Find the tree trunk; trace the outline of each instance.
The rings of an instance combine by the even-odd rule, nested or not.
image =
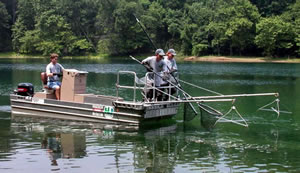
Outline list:
[[[85,36],[88,41],[89,42],[90,42],[95,52],[97,52],[97,48],[96,47],[93,43],[91,39],[90,39],[88,35],[85,31],[81,26],[79,23],[78,25],[83,33],[84,33]]]
[[[12,19],[13,25],[15,23],[16,19],[16,5],[17,5],[15,0],[12,0]]]

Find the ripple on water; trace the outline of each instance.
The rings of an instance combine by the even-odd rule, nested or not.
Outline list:
[[[5,112],[10,113],[11,111],[11,106],[9,105],[1,105],[0,108],[0,112]],[[0,116],[0,118],[1,118],[1,117]]]

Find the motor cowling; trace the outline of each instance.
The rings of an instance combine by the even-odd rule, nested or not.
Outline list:
[[[34,94],[34,86],[30,83],[19,83],[18,86],[16,93],[19,95],[24,96],[33,96]]]

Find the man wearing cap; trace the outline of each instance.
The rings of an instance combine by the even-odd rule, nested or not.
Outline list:
[[[170,80],[173,84],[177,84],[177,73],[176,73],[178,69],[177,70],[177,66],[176,61],[174,57],[175,57],[176,53],[174,49],[169,49],[167,53],[167,56],[164,57],[164,60],[167,66],[168,72],[170,75]],[[173,95],[176,91],[176,88],[171,88],[171,93],[169,94]],[[166,81],[165,81],[160,85],[165,86],[169,86],[169,83]],[[165,95],[164,100],[168,100],[169,97],[168,96],[166,97]],[[169,92],[168,88],[166,92],[169,93]]]
[[[168,72],[167,66],[165,62],[164,60],[163,62],[163,58],[165,54],[163,50],[161,49],[157,49],[155,53],[155,56],[152,56],[147,58],[142,61],[142,64],[147,65],[151,68],[152,68],[153,72],[160,74],[162,76],[158,76],[154,74],[154,77],[149,77],[152,78],[154,81],[154,85],[159,88],[160,87],[162,82],[163,82],[162,78],[164,78],[166,73]],[[162,94],[159,92],[158,92],[155,94],[158,100],[161,101],[162,99]],[[151,89],[148,93],[147,91],[146,94],[147,98],[151,98],[151,97],[153,94]]]
[[[167,65],[167,66],[169,73],[175,74],[173,73],[176,72],[177,72],[177,66],[176,61],[174,57],[175,57],[176,53],[174,49],[169,49],[167,53],[167,57],[164,58],[164,60]]]
[[[60,85],[61,87],[60,76],[61,76],[64,69],[62,65],[58,63],[57,64],[58,58],[58,54],[54,53],[53,52],[50,56],[50,62],[47,66],[46,69],[46,73],[48,77],[47,81],[47,86],[51,89],[55,90],[56,99],[59,100],[60,100]]]

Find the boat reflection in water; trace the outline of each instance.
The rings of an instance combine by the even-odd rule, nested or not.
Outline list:
[[[43,149],[47,149],[48,154],[49,153],[52,164],[50,165],[57,165],[57,159],[62,158],[80,158],[85,156],[86,154],[85,149],[86,151],[86,139],[84,135],[75,135],[71,133],[46,133],[41,143],[41,145]]]
[[[58,124],[49,119],[42,120],[42,123],[36,123],[41,121],[41,119],[31,118],[26,116],[12,115],[12,130],[16,132],[29,132],[38,133],[39,136],[42,136],[41,148],[46,150],[50,157],[51,161],[51,165],[58,166],[57,159],[64,158],[81,158],[86,156],[86,138],[85,133],[75,133],[67,129],[65,130],[57,128],[60,125],[65,125],[73,122],[62,122],[65,124]],[[55,124],[54,126],[49,124]],[[48,125],[47,124],[48,121]]]

